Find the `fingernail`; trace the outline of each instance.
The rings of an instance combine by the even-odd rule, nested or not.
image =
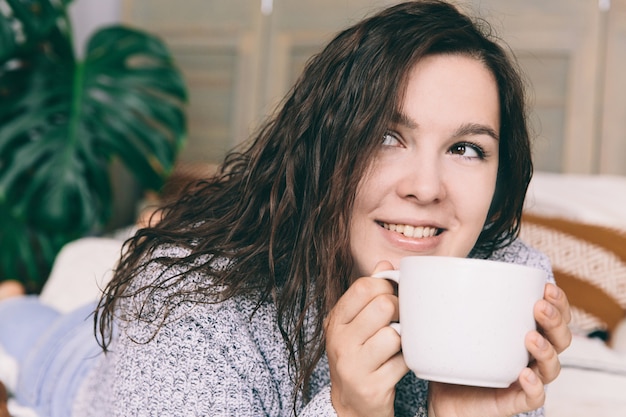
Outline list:
[[[527,381],[532,384],[536,384],[538,380],[537,375],[533,371],[529,369],[526,376]]]
[[[536,345],[539,349],[543,350],[547,348],[547,342],[543,337],[539,336],[537,336],[535,341]]]
[[[556,315],[556,310],[552,305],[548,303],[545,308],[544,311],[544,312],[548,318],[554,318]]]
[[[561,294],[561,290],[557,287],[553,285],[549,285],[547,290],[550,297],[554,299],[559,299]]]

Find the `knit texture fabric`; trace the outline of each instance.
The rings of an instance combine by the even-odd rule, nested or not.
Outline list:
[[[144,303],[146,295],[124,300],[122,307],[127,311],[141,311],[142,320],[116,321],[117,331],[108,353],[102,355],[82,385],[74,404],[74,415],[84,417],[108,416],[265,416],[278,417],[294,415],[294,389],[288,364],[288,354],[278,328],[275,305],[264,303],[254,312],[256,304],[251,300],[241,297],[214,304],[171,301],[164,305],[167,296],[182,289],[192,290],[198,285],[206,285],[207,277],[199,273],[190,273],[182,284],[150,294],[150,302]],[[310,401],[305,404],[299,395],[296,404],[297,416],[336,416],[330,397],[330,380],[327,359],[322,358],[312,378]],[[428,383],[409,373],[397,385],[395,408],[397,417],[427,416]],[[548,272],[549,279],[553,280],[548,258],[518,240],[508,247],[495,253],[490,259],[538,267]],[[153,266],[133,286],[150,285],[159,270]],[[167,248],[154,255],[178,257],[186,253],[178,248]],[[164,306],[169,309],[168,321],[156,332]],[[544,414],[542,409],[522,415],[528,417],[540,417]],[[183,271],[173,270],[166,273],[172,275]]]

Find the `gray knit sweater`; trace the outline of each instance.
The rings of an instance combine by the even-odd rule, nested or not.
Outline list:
[[[169,303],[166,307],[171,310],[168,321],[154,336],[155,324],[163,312],[158,310],[167,292],[181,289],[177,287],[153,295],[147,309],[141,312],[147,321],[117,321],[118,330],[108,353],[102,357],[83,383],[75,402],[74,415],[83,417],[96,416],[293,416],[293,386],[289,377],[288,358],[283,340],[278,330],[274,304],[265,304],[253,315],[254,303],[241,297],[218,304]],[[426,416],[427,382],[417,378],[409,372],[397,385],[396,402],[396,417]],[[311,399],[307,404],[297,401],[298,416],[336,416],[330,400],[329,374],[327,361],[323,358],[312,378]],[[546,257],[517,240],[509,247],[494,254],[491,259],[530,265],[545,269],[553,280],[549,262]],[[190,274],[184,285],[190,290],[198,283],[206,282],[206,275]],[[131,299],[124,303],[123,308],[136,311],[143,303],[141,299]],[[185,254],[180,248],[169,248],[159,254],[177,257]],[[143,281],[134,285],[149,284],[157,269],[144,274]],[[543,417],[542,409],[524,416]]]

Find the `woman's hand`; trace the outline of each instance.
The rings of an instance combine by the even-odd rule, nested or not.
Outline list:
[[[547,284],[544,293],[544,299],[537,302],[534,309],[534,314],[539,331],[530,332],[526,338],[526,347],[533,358],[528,368],[524,369],[516,382],[506,389],[492,389],[430,382],[429,405],[429,416],[444,417],[474,416],[479,417],[501,417],[513,415],[541,408],[545,401],[545,386],[554,380],[560,372],[559,354],[569,346],[572,336],[568,325],[571,319],[571,313],[568,300],[564,292],[553,284]]]
[[[325,321],[326,337],[326,348],[330,367],[331,389],[331,399],[338,416],[342,417],[357,416],[394,416],[395,385],[408,370],[400,352],[401,348],[399,334],[389,326],[390,321],[398,321],[398,301],[393,284],[386,280],[369,277],[364,277],[355,281],[337,303]],[[374,272],[393,268],[389,262],[380,262]]]

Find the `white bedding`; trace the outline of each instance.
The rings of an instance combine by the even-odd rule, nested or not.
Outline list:
[[[548,387],[546,405],[546,417],[626,417],[626,354],[618,352],[606,346],[601,340],[575,336],[570,347],[560,355],[562,366],[561,375]]]
[[[525,208],[530,211],[548,216],[558,216],[595,224],[626,229],[626,177],[613,175],[560,174],[543,172],[535,172],[528,191]]]
[[[626,417],[626,321],[623,321],[613,336],[611,347],[599,340],[576,335],[569,349],[561,354],[562,370],[560,376],[547,389],[546,417]],[[574,220],[626,230],[626,176],[596,175],[560,174],[536,172],[529,188],[525,207],[528,211],[547,216],[565,217]]]

